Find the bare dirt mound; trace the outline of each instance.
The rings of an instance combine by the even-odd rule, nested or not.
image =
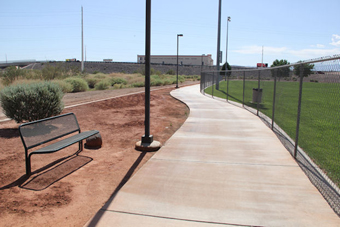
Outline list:
[[[1,221],[0,226],[83,226],[104,204],[114,192],[118,191],[131,176],[151,157],[154,153],[137,152],[134,148],[135,143],[140,140],[144,132],[144,94],[142,93],[65,109],[64,112],[75,112],[82,131],[95,129],[100,131],[104,145],[99,149],[86,149],[77,156],[65,157],[77,151],[77,144],[56,153],[32,156],[32,168],[33,174],[29,179],[25,179],[25,170],[24,149],[18,131],[18,124],[12,121],[0,123],[0,217]],[[151,92],[151,131],[155,139],[163,143],[182,125],[189,113],[189,109],[182,103],[172,98],[169,93],[173,88],[168,88]]]

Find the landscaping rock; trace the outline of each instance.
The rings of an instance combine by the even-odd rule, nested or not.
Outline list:
[[[102,145],[102,138],[100,134],[101,133],[98,133],[86,139],[85,148],[92,149],[97,149],[101,147]]]

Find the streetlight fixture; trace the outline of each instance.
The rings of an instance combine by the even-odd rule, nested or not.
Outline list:
[[[183,37],[183,34],[177,34],[177,77],[176,88],[178,88],[178,72],[179,58],[179,37]]]

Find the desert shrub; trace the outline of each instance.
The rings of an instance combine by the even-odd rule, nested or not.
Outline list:
[[[112,86],[114,86],[116,84],[122,84],[126,85],[127,83],[127,81],[125,79],[117,77],[115,77],[117,78],[114,77],[110,78],[111,87]]]
[[[42,75],[42,71],[40,70],[23,70],[23,74],[22,76],[23,78],[31,80],[31,79],[35,80],[37,79],[41,79],[39,80],[43,79]]]
[[[99,79],[93,78],[87,78],[84,80],[86,80],[89,87],[90,88],[95,88],[95,85],[98,83]]]
[[[173,84],[173,80],[169,79],[167,79],[164,81],[164,85],[169,85]]]
[[[151,84],[150,82],[151,86],[159,86],[163,85],[163,81],[160,79],[154,79],[156,80],[151,80]]]
[[[105,90],[109,88],[110,86],[110,84],[108,80],[103,80],[99,82],[95,85],[95,89],[98,90]]]
[[[52,79],[62,78],[64,73],[64,69],[59,65],[55,66],[49,65],[51,64],[46,64],[46,65],[42,70],[42,75],[43,79],[48,80],[54,80]]]
[[[166,74],[171,75],[175,75],[176,74],[175,70],[171,69],[170,70],[166,72]]]
[[[130,86],[135,87],[144,87],[145,86],[145,82],[137,82],[135,83],[134,83]]]
[[[15,66],[9,66],[1,75],[2,79],[2,83],[7,86],[8,85],[10,85],[13,81],[17,79],[23,75],[23,70],[20,69]]]
[[[100,73],[96,73],[98,74],[95,74],[94,78],[100,79],[104,79],[107,78],[107,74]]]
[[[123,85],[121,84],[114,84],[113,88],[115,89],[119,89],[123,88]]]
[[[52,83],[57,84],[61,89],[63,93],[69,93],[73,91],[73,86],[69,83],[65,82],[67,81],[61,80],[53,80]]]
[[[19,123],[25,121],[32,121],[60,114],[62,112],[63,108],[62,100],[63,94],[59,86],[55,84],[48,82],[39,82],[41,83],[29,84],[22,84],[9,86],[0,91],[0,97],[1,105],[3,109],[6,116],[14,120]]]
[[[66,81],[66,82],[72,85],[72,92],[82,92],[87,90],[88,89],[88,85],[86,81],[86,80],[83,79],[78,77],[71,77],[64,80]]]
[[[178,76],[178,81],[181,83],[185,82],[185,77],[181,75]]]

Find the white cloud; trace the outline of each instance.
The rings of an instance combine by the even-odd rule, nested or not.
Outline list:
[[[268,60],[272,58],[279,59],[288,59],[293,62],[300,60],[305,60],[318,58],[328,56],[332,56],[336,55],[340,53],[340,48],[336,47],[337,48],[328,49],[324,48],[324,45],[315,45],[314,48],[300,49],[292,49],[285,47],[274,47],[264,46],[264,55]],[[262,52],[262,46],[252,45],[254,46],[244,46],[237,50],[231,51],[242,55],[254,55],[261,56]]]
[[[332,42],[330,44],[334,46],[340,47],[340,35],[334,34],[332,36]]]
[[[311,45],[311,47],[322,48],[324,48],[326,46],[322,44],[317,44],[315,45]]]
[[[236,50],[234,50],[234,52],[242,54],[262,54],[262,46],[252,45],[254,46],[245,46],[240,49]],[[264,46],[263,48],[264,54],[269,54],[271,55],[280,54],[288,50],[287,49],[286,47],[272,47]]]
[[[287,52],[291,55],[302,58],[301,59],[301,60],[317,58],[322,57],[328,56],[332,56],[340,53],[340,49],[339,48],[335,48],[333,49],[308,49],[294,50],[290,50]]]

